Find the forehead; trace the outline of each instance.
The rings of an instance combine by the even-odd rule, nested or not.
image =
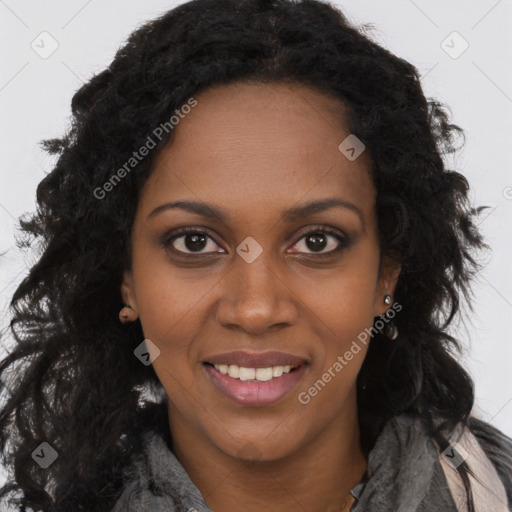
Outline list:
[[[152,172],[141,198],[142,208],[147,210],[161,202],[183,198],[228,205],[225,209],[268,208],[287,207],[298,202],[307,202],[316,198],[337,196],[355,203],[369,214],[374,204],[374,191],[370,176],[368,156],[364,153],[352,162],[339,150],[339,146],[350,134],[345,124],[343,104],[319,91],[301,85],[269,84],[234,84],[209,89],[196,96],[197,105],[178,122],[170,143],[155,159]]]

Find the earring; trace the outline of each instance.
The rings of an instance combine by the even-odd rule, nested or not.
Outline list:
[[[391,340],[395,340],[398,336],[399,332],[397,326],[393,323],[395,322],[391,322],[386,326],[385,331],[385,336]]]
[[[137,317],[137,313],[132,309],[130,305],[125,305],[121,310],[119,314],[119,319],[121,323],[133,322]]]
[[[394,323],[394,322],[390,321],[389,325],[387,325],[384,332],[386,337],[387,337],[392,340],[395,340],[398,336],[398,329]],[[392,300],[392,299],[390,295],[386,294],[384,297],[384,303],[387,305],[391,304]]]

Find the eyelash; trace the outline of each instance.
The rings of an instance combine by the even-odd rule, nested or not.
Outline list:
[[[165,250],[169,250],[180,256],[193,257],[203,257],[218,253],[189,253],[177,250],[172,247],[172,243],[177,239],[185,235],[192,235],[194,234],[206,236],[214,241],[218,245],[219,245],[208,230],[200,229],[189,226],[177,229],[163,237],[161,244]],[[324,226],[316,226],[301,235],[294,245],[304,238],[313,234],[327,234],[336,238],[340,245],[337,248],[325,253],[302,253],[298,251],[294,253],[309,256],[313,256],[316,258],[328,257],[340,252],[348,247],[350,243],[349,239],[345,236],[341,235],[338,230]]]

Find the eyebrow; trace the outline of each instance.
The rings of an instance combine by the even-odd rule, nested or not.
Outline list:
[[[350,202],[342,199],[333,197],[317,200],[303,205],[295,206],[284,211],[281,216],[282,220],[290,222],[298,220],[315,214],[320,213],[335,207],[342,207],[350,210],[356,213],[359,217],[364,228],[365,223],[363,213],[357,206]],[[218,220],[225,223],[230,221],[233,218],[229,214],[213,204],[188,200],[177,201],[165,203],[157,207],[148,215],[148,219],[166,210],[178,208],[201,216]]]

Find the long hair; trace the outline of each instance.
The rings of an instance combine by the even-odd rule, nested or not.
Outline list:
[[[354,27],[341,12],[322,0],[193,0],[139,27],[118,51],[109,67],[91,78],[73,95],[71,128],[61,138],[42,141],[46,151],[58,156],[54,167],[37,187],[37,211],[20,220],[20,245],[38,248],[38,259],[12,296],[10,330],[14,348],[0,363],[3,402],[0,411],[0,445],[10,478],[0,493],[19,506],[50,512],[73,510],[108,511],[121,491],[120,470],[140,447],[141,432],[166,421],[149,395],[162,396],[162,387],[151,365],[143,366],[132,353],[144,338],[139,320],[126,326],[118,322],[123,271],[130,268],[130,234],[140,193],[157,154],[171,140],[172,130],[154,131],[198,93],[212,86],[237,82],[294,83],[310,86],[341,101],[347,108],[346,127],[364,143],[371,158],[371,175],[377,191],[376,208],[381,255],[391,256],[403,265],[394,297],[403,308],[394,320],[400,332],[394,343],[376,333],[358,377],[358,409],[363,450],[368,453],[386,421],[402,412],[423,418],[431,436],[443,443],[440,427],[451,431],[458,424],[468,425],[474,397],[472,380],[455,358],[462,346],[447,330],[465,300],[471,309],[471,280],[481,267],[475,252],[487,247],[474,221],[480,210],[469,205],[467,179],[447,166],[443,157],[460,149],[456,143],[465,137],[462,128],[450,123],[448,107],[423,95],[418,69],[372,41],[366,26]],[[34,462],[32,453],[47,442],[59,455],[45,471]],[[134,166],[125,167],[136,150],[146,144],[150,136],[156,146]],[[467,484],[466,464],[458,467]],[[124,167],[123,180],[112,179]],[[469,510],[473,509],[468,487]]]

